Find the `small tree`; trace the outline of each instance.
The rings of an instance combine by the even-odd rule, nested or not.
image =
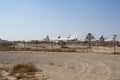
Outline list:
[[[93,39],[95,39],[93,35],[90,33],[88,33],[85,39],[88,43],[88,46],[89,52],[92,52],[91,41]]]
[[[100,44],[102,47],[105,41],[104,37],[103,36],[103,35],[99,38]]]

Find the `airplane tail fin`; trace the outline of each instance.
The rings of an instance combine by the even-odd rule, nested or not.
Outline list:
[[[50,40],[48,35],[41,41],[44,41],[49,42]]]
[[[111,39],[114,41],[116,39],[117,35],[113,35]]]

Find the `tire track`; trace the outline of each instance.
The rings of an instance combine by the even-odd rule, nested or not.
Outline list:
[[[110,78],[111,72],[111,71],[108,66],[107,66],[103,63],[99,61],[92,61],[91,59],[87,59],[87,60],[83,58],[84,59],[80,59],[80,57],[76,56],[75,57],[67,55],[65,57],[65,55],[63,56],[59,56],[63,59],[59,60],[59,62],[58,59],[54,59],[54,61],[57,61],[61,64],[61,62],[63,66],[58,68],[51,73],[50,73],[53,78],[54,76],[54,79],[67,80],[74,80],[72,79],[81,80],[93,80],[98,79],[96,80],[101,80],[101,78],[103,78],[102,80],[106,80]]]

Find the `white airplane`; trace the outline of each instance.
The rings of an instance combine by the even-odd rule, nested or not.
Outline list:
[[[69,36],[65,38],[61,38],[61,36],[58,36],[58,38],[54,38],[50,41],[56,42],[63,41],[64,42],[73,41],[77,41],[77,35],[76,34],[72,36],[70,34]]]
[[[105,43],[106,42],[116,41],[117,35],[113,35],[110,39],[105,39]]]

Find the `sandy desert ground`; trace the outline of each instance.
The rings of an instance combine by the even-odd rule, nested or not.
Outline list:
[[[80,53],[49,53],[31,52],[0,52],[0,64],[1,66],[7,63],[7,64],[9,63],[11,65],[17,64],[30,62],[34,62],[39,69],[43,70],[44,74],[47,76],[47,80],[120,80],[120,55],[110,55],[104,54]]]

